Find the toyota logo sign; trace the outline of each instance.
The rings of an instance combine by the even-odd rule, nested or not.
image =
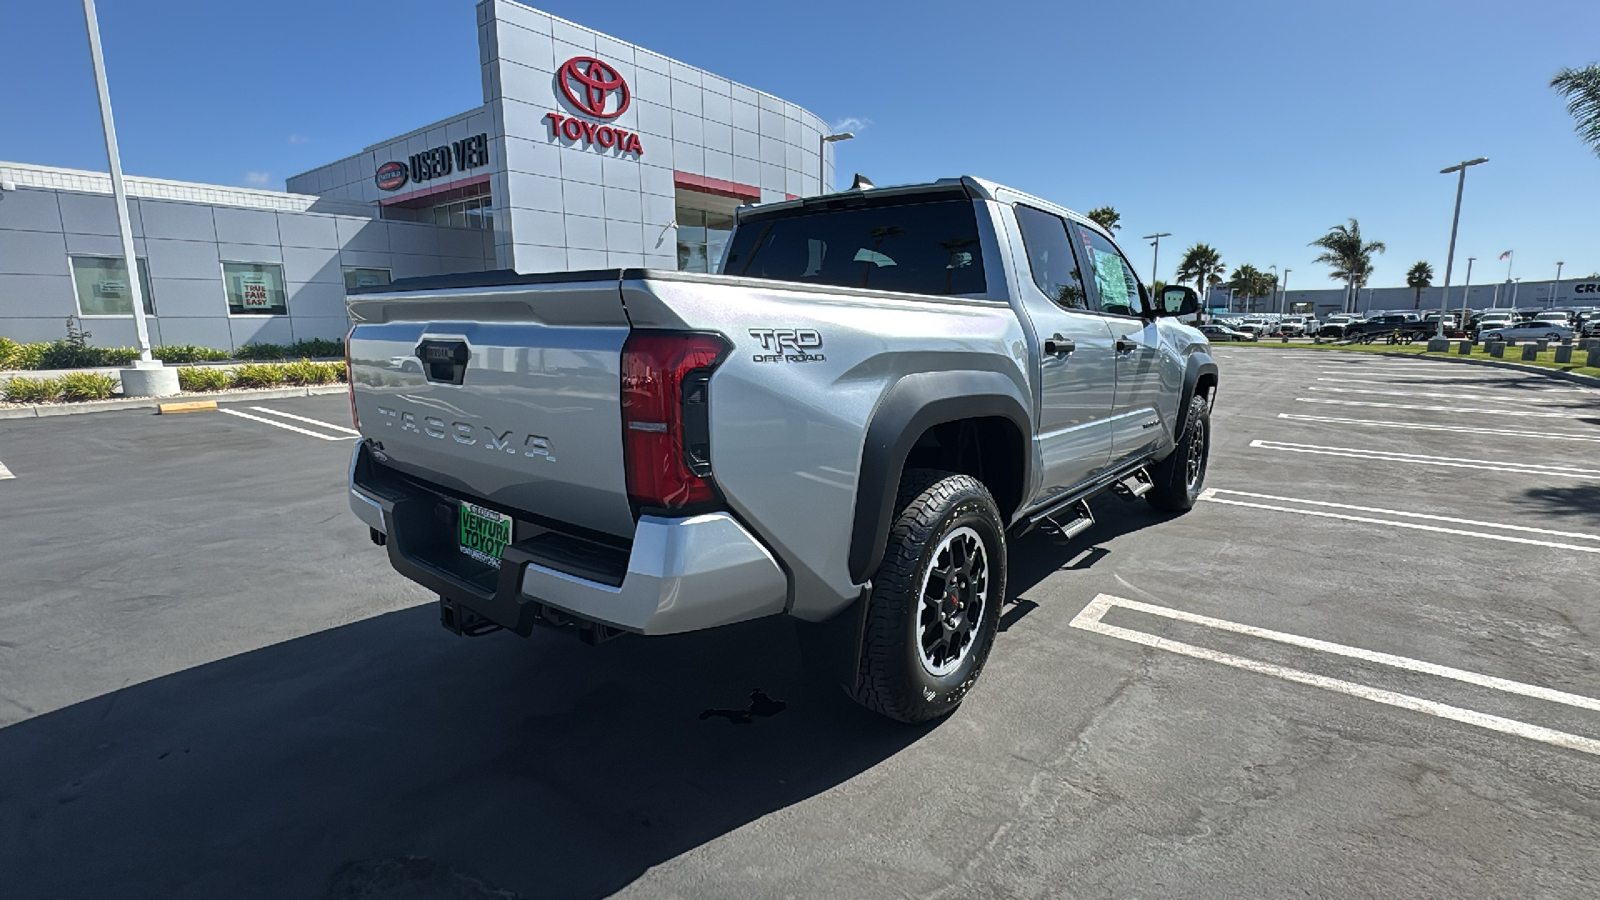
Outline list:
[[[610,119],[618,117],[628,109],[631,101],[631,93],[626,82],[612,66],[593,57],[581,56],[569,59],[562,66],[558,75],[559,88],[567,100],[575,109],[597,118]],[[608,111],[613,93],[616,97],[615,107]]]

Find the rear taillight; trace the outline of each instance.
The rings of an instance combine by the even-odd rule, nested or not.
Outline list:
[[[623,348],[621,367],[622,406],[627,483],[629,498],[641,507],[677,511],[716,501],[716,493],[710,478],[708,395],[710,375],[731,346],[719,335],[682,332],[632,331]]]
[[[360,426],[356,405],[354,388],[353,369],[351,359],[351,340],[356,325],[352,325],[345,338],[345,367],[346,381],[353,427],[359,430]]]

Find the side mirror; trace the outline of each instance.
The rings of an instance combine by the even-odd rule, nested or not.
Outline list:
[[[1200,308],[1200,300],[1196,290],[1180,285],[1169,285],[1163,288],[1157,312],[1157,316],[1172,317],[1188,316],[1198,313]]]

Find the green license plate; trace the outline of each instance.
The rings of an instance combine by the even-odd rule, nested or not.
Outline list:
[[[459,513],[459,548],[462,553],[493,567],[499,569],[503,548],[512,540],[512,518],[507,515],[466,502],[461,502]]]

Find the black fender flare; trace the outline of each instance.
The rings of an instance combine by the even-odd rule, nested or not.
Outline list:
[[[866,431],[859,474],[848,562],[851,579],[859,585],[872,577],[883,559],[901,474],[914,444],[928,428],[942,423],[974,418],[998,417],[1009,420],[1022,435],[1023,457],[1015,463],[1022,467],[1022,485],[1031,483],[1033,424],[1021,390],[1010,377],[996,371],[943,371],[910,374],[895,382],[874,410]],[[1016,510],[1000,510],[1008,519]]]
[[[1191,400],[1194,396],[1202,376],[1208,375],[1220,385],[1219,368],[1216,362],[1208,353],[1196,352],[1188,356],[1183,385],[1177,412],[1173,443],[1175,447],[1181,443],[1188,420],[1187,412]]]

